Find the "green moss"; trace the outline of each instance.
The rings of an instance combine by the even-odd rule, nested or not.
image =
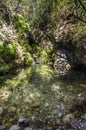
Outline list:
[[[34,53],[39,57],[41,55],[42,49],[40,46],[34,43],[33,44],[33,48],[32,49],[33,53]]]
[[[26,52],[33,50],[32,49],[30,45],[29,46],[29,41],[27,40],[22,40],[22,41],[21,45]]]
[[[53,62],[53,61],[55,57],[55,53],[52,49],[52,51],[50,51],[46,49],[42,51],[41,54],[41,59],[42,63],[49,63]]]
[[[26,65],[30,65],[32,63],[32,59],[30,53],[26,53],[24,57],[24,64]]]
[[[5,63],[1,64],[0,65],[0,73],[6,74],[4,73],[6,73],[10,70],[10,66],[5,64]]]
[[[13,60],[14,62],[17,55],[17,50],[16,52],[17,47],[17,43],[16,43],[12,41],[3,41],[5,42],[0,42],[0,73],[4,73],[4,74],[9,71],[11,67],[10,66],[12,63]]]
[[[9,51],[6,52],[13,57],[16,55],[16,44],[12,43],[13,44],[8,44],[5,49]]]
[[[5,61],[10,62],[11,59],[16,57],[16,52],[17,44],[14,42],[5,41],[2,43],[0,43],[0,57],[5,60]],[[6,42],[8,43],[5,43]]]
[[[29,30],[30,29],[29,25],[26,20],[22,15],[18,14],[14,17],[13,22],[18,30],[20,32],[24,33],[24,32]]]

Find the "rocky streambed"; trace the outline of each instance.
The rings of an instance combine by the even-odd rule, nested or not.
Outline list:
[[[42,65],[37,65],[23,69],[20,69],[9,74],[2,76],[0,76],[0,129],[3,130],[75,130],[85,130],[86,128],[86,81],[85,72],[69,72],[65,75],[58,75],[53,68],[48,66]]]

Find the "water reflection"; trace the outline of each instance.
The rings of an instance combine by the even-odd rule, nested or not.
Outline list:
[[[35,66],[24,69],[22,69],[18,70],[18,72],[14,74],[9,74],[0,78],[0,97],[1,103],[0,101],[0,106],[2,106],[6,109],[6,113],[3,116],[5,124],[8,126],[12,125],[18,118],[22,116],[27,117],[29,118],[30,122],[36,123],[36,125],[40,125],[41,124],[43,125],[47,123],[49,124],[53,121],[52,125],[54,125],[56,123],[57,119],[63,117],[65,114],[66,112],[67,114],[72,107],[77,105],[86,100],[86,81],[85,72],[72,72],[65,74],[67,75],[62,76],[57,75],[57,74],[52,68],[48,66],[43,65],[41,66]],[[9,121],[8,119],[9,117]]]

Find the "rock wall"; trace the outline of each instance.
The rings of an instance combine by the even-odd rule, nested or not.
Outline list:
[[[64,68],[64,70],[69,70],[71,68],[76,68],[80,66],[84,66],[85,69],[86,63],[86,35],[85,33],[83,38],[83,34],[81,38],[80,39],[78,35],[77,38],[77,40],[74,39],[75,35],[79,32],[75,32],[76,28],[77,25],[69,21],[60,20],[56,26],[56,27],[52,29],[51,34],[49,34],[46,30],[46,33],[44,33],[44,31],[37,29],[33,29],[29,32],[29,36],[31,36],[41,47],[51,49],[49,48],[54,48],[56,55],[55,61],[54,65],[56,70],[58,67],[58,71],[60,68],[60,70]],[[60,54],[58,54],[59,52]],[[57,56],[59,55],[59,57]]]
[[[29,38],[30,38],[34,40],[35,42],[39,44],[39,46],[40,46],[45,49],[52,49],[53,48],[53,44],[51,40],[49,38],[42,30],[38,29],[32,29],[28,32]]]

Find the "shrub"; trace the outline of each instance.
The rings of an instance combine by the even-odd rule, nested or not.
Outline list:
[[[30,65],[32,63],[32,59],[30,53],[26,53],[24,57],[24,64],[26,65]]]
[[[23,33],[29,30],[30,29],[29,25],[23,16],[19,14],[17,14],[16,16],[15,14],[13,21],[15,25],[18,30],[18,31]]]
[[[6,61],[7,62],[11,62],[9,61],[16,57],[16,50],[17,44],[13,42],[9,42],[9,40],[6,45],[5,45],[4,41],[3,43],[0,43],[0,57]]]
[[[53,61],[55,57],[55,53],[52,49],[52,51],[50,51],[46,49],[47,50],[43,50],[41,53],[41,61],[44,63],[48,63],[53,62]]]

